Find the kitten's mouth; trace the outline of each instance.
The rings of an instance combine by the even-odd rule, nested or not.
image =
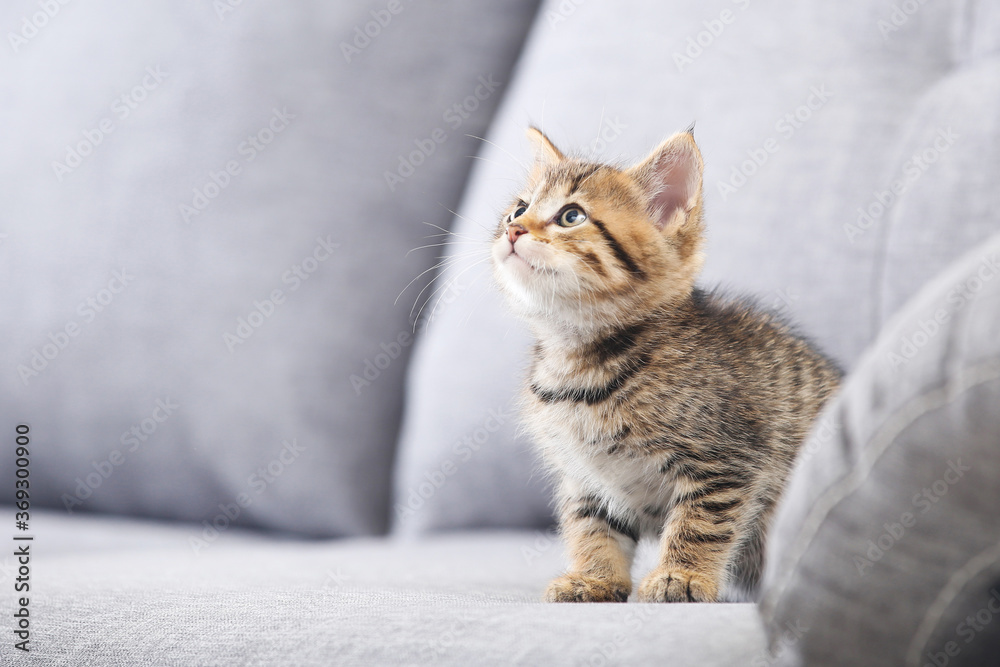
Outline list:
[[[553,270],[546,267],[539,267],[518,253],[517,253],[515,248],[512,246],[510,251],[504,261],[508,261],[512,259],[516,262],[522,264],[533,272],[542,273],[555,274]]]

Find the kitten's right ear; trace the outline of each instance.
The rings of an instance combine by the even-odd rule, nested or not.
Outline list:
[[[529,179],[532,181],[536,181],[548,166],[564,160],[565,156],[563,154],[542,131],[532,125],[527,129],[526,134],[533,147],[534,155],[534,161]]]
[[[645,160],[627,171],[646,193],[656,226],[662,230],[676,231],[681,228],[693,217],[695,223],[701,222],[699,213],[702,197],[703,160],[693,136],[693,126],[687,131],[674,134],[653,151]]]

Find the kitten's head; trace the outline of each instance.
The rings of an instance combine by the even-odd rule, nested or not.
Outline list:
[[[691,132],[677,133],[665,141],[641,163],[626,169],[565,157],[541,131],[531,127],[527,133],[535,148],[535,162],[525,186],[504,213],[493,240],[492,255],[497,282],[518,314],[530,321],[590,329],[633,318],[635,314],[666,306],[690,293],[702,262],[702,157]]]

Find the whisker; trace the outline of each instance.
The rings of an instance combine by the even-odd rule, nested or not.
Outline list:
[[[464,240],[470,242],[482,242],[482,239],[467,237],[460,235],[452,233],[439,233],[435,234],[429,234],[424,236],[425,239],[440,238],[446,237],[450,235],[453,235],[463,239]]]
[[[467,316],[464,324],[467,325],[475,313],[479,306],[484,300],[487,294],[487,290],[481,290],[478,298]],[[483,273],[481,272],[475,276],[475,277],[470,285],[470,289],[474,285],[482,278]]]
[[[447,264],[446,268],[450,268],[455,264],[461,261],[478,255],[481,251],[469,251],[467,252],[451,256],[443,260],[439,266]],[[411,317],[422,294],[432,285],[433,285],[440,276],[437,276],[431,280],[419,291],[414,300],[414,303],[409,312]]]
[[[394,301],[393,305],[397,305],[399,299],[408,288],[422,276],[429,272],[448,264],[463,258],[463,255],[457,256],[450,256],[442,259],[434,265],[426,269],[420,273],[406,285],[396,298]]]
[[[526,171],[528,170],[528,166],[506,149],[491,141],[484,138],[473,135],[465,135],[471,138],[477,139],[493,146],[499,149],[505,153]]]
[[[447,241],[419,246],[411,249],[403,256],[405,257],[409,255],[409,254],[418,250],[437,247],[453,246],[457,246],[461,244],[480,244],[480,241],[472,241],[463,240],[459,241]]]
[[[424,302],[414,319],[414,324],[420,321],[420,317],[428,302],[439,292],[448,286],[457,282],[459,278],[473,268],[489,260],[489,257],[485,257],[462,270],[455,276],[447,280],[440,286],[432,292]]]
[[[436,224],[424,221],[423,224],[433,227],[441,231],[442,233],[433,236],[450,235],[473,241],[481,241],[481,239],[463,234],[460,234],[451,230],[446,229]],[[447,211],[453,215],[457,215],[451,210],[446,208]]]
[[[479,222],[458,213],[449,208],[446,207],[446,210],[453,215],[461,220],[464,220],[480,227],[485,231],[492,234],[496,230],[490,228],[483,225]]]

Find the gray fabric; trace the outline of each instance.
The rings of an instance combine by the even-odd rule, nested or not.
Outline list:
[[[0,433],[12,434],[15,422],[27,421],[33,430],[32,486],[35,503],[62,507],[64,494],[86,496],[73,508],[209,521],[244,496],[241,523],[319,535],[371,533],[386,527],[392,458],[399,424],[413,290],[392,305],[405,284],[433,263],[434,250],[408,251],[428,243],[429,223],[445,226],[458,199],[474,148],[500,96],[535,10],[535,2],[351,2],[92,2],[79,5],[51,2],[51,19],[37,3],[3,3],[0,14],[5,36],[0,75],[0,189],[0,306],[4,352],[0,361]],[[391,187],[385,175],[413,155],[414,173]],[[77,164],[68,151],[81,144],[82,163],[67,173],[54,162]],[[0,456],[0,477],[11,479],[12,458]],[[35,353],[39,374],[22,379],[18,367],[31,368]]]
[[[920,174],[876,224],[885,229],[868,229],[883,236],[884,259],[881,263],[883,278],[880,288],[879,322],[884,322],[926,283],[954,260],[958,249],[971,247],[1000,230],[996,213],[1000,208],[1000,188],[996,187],[1000,169],[1000,53],[990,57],[968,62],[933,85],[919,101],[913,114],[905,120],[903,134],[895,151],[898,156],[893,181],[906,181],[907,173]],[[884,181],[876,191],[886,202],[895,197]],[[1000,38],[1000,16],[999,12],[992,26]],[[879,203],[874,192],[867,206]]]
[[[511,89],[495,121],[456,222],[456,254],[485,244],[498,212],[523,177],[530,152],[522,133],[529,122],[542,126],[561,148],[606,160],[638,160],[668,134],[697,121],[696,135],[705,157],[707,260],[702,283],[758,296],[764,305],[786,312],[829,353],[850,368],[893,310],[941,267],[997,227],[987,216],[998,204],[996,69],[986,61],[997,42],[982,22],[995,15],[985,3],[925,3],[899,18],[894,0],[862,0],[846,3],[775,0],[700,3],[674,2],[569,3],[552,0],[544,5]],[[415,352],[395,486],[395,509],[407,508],[415,490],[454,456],[454,445],[480,426],[488,408],[509,403],[523,373],[530,340],[493,293],[486,264],[467,269],[480,256],[460,258],[443,276],[456,287]],[[512,424],[493,437],[395,529],[408,533],[465,526],[538,524],[550,519],[546,497],[527,442],[514,440]],[[861,208],[894,182],[914,149],[923,148],[942,124],[962,137],[938,164],[931,165],[906,195],[904,219],[892,211],[858,235],[850,233]],[[719,187],[745,166],[754,173],[734,191]]]
[[[196,557],[187,546],[183,527],[163,527],[161,536],[132,522],[102,523],[84,517],[35,516],[36,538],[31,612],[35,621],[30,656],[16,655],[9,641],[0,642],[0,663],[55,666],[212,665],[627,665],[731,666],[751,664],[763,654],[763,632],[752,604],[675,605],[553,605],[536,602],[545,581],[559,570],[561,546],[531,532],[462,533],[414,542],[362,538],[329,542],[228,542],[227,535]],[[102,535],[104,546],[72,553],[49,546],[67,544],[90,533]],[[0,596],[5,636],[10,637],[11,595]],[[129,535],[136,529],[145,532],[146,549]],[[1,519],[9,526],[12,516],[5,510]],[[6,576],[0,582],[9,591]]]
[[[992,0],[964,0],[961,12],[955,14],[955,26],[954,41],[956,57],[962,64],[979,61],[988,56],[996,56],[1000,51],[1000,32],[995,28],[1000,22],[1000,5]]]
[[[930,284],[888,324],[821,419],[798,464],[776,520],[771,538],[761,611],[775,633],[790,622],[809,627],[809,632],[783,650],[780,665],[994,665],[1000,652],[1000,625],[994,618],[1000,611],[1000,484],[1000,308],[1000,234],[975,249]]]

